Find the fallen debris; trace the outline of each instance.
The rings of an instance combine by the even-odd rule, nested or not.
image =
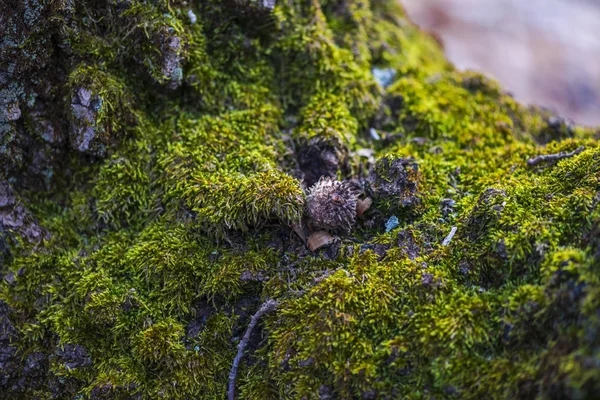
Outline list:
[[[386,229],[386,233],[389,232],[399,226],[399,221],[397,217],[395,216],[391,216],[385,224]]]
[[[359,199],[357,202],[357,216],[362,217],[366,211],[370,208],[373,202],[373,200],[369,197],[368,197],[364,199]]]
[[[446,246],[450,243],[454,236],[457,230],[457,226],[453,226],[450,232],[443,241],[442,244],[442,246]]]
[[[355,223],[357,210],[357,194],[353,185],[346,181],[341,182],[330,178],[322,178],[308,190],[306,202],[310,225],[319,229],[334,230],[349,232]]]
[[[192,10],[188,10],[187,14],[191,24],[195,24],[197,21],[197,17],[193,11]]]
[[[314,252],[320,248],[334,242],[336,238],[328,233],[327,231],[321,230],[310,235],[308,239],[307,245],[310,250]]]
[[[236,357],[235,357],[229,374],[228,393],[228,400],[235,400],[235,382],[240,362],[251,336],[253,331],[257,324],[259,319],[265,314],[274,311],[280,303],[272,298],[263,303],[259,310],[251,317],[251,320],[242,339],[238,345],[238,351]]]
[[[529,159],[526,163],[530,166],[534,166],[546,162],[555,162],[559,160],[572,157],[582,152],[585,148],[583,145],[571,152],[561,152],[553,154],[541,155]]]
[[[382,88],[386,88],[392,84],[396,75],[396,70],[392,68],[373,68],[372,73],[374,77],[377,82]]]
[[[374,128],[370,128],[369,132],[370,136],[373,140],[377,141],[381,140],[381,138],[376,129]]]

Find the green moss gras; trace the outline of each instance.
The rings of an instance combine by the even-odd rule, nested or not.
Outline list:
[[[3,234],[0,298],[8,307],[1,324],[14,327],[0,343],[16,355],[6,364],[1,389],[13,397],[143,398],[220,399],[225,396],[229,370],[247,323],[264,298],[277,298],[281,305],[259,323],[237,377],[238,398],[476,398],[590,398],[598,391],[599,307],[600,148],[592,130],[559,123],[545,111],[523,107],[484,76],[453,70],[435,41],[412,25],[395,1],[316,1],[278,2],[272,12],[259,9],[260,5],[225,7],[222,2],[83,2],[53,11],[63,24],[48,31],[59,44],[46,76],[67,132],[73,93],[84,87],[104,100],[95,121],[103,151],[89,156],[65,145],[48,190],[40,192],[28,186],[21,175],[8,176],[49,237],[36,244]],[[416,164],[414,202],[404,206],[400,197],[377,198],[353,233],[342,237],[339,250],[311,254],[294,232],[303,221],[305,197],[295,164],[294,145],[319,142],[334,148],[342,161],[336,177],[365,182],[367,161],[356,162],[355,152],[372,148],[379,179],[396,180],[384,167],[400,157]],[[586,150],[570,158],[530,167],[526,160],[537,155],[571,151],[583,145]],[[377,85],[372,68],[394,68],[395,80],[387,89]],[[34,353],[46,363],[19,385],[24,363]],[[65,350],[81,345],[90,360],[70,368]],[[384,223],[393,213],[400,218],[400,227],[386,233]],[[457,233],[446,247],[441,243],[454,226]],[[369,128],[376,128],[384,140],[369,138]],[[38,78],[27,57],[22,66]],[[20,76],[29,91],[38,87]],[[189,9],[198,17],[194,25],[188,18]],[[24,119],[35,110],[23,106]]]

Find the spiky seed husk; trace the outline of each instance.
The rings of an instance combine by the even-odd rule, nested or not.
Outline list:
[[[342,182],[329,178],[322,178],[308,190],[307,201],[307,210],[310,218],[310,222],[314,227],[329,230],[338,230],[349,232],[352,226],[355,222],[357,202],[357,196],[354,188],[346,182]]]

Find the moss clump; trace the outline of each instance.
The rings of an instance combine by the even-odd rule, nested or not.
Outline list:
[[[396,158],[388,156],[379,159],[372,169],[369,177],[369,188],[375,198],[381,202],[380,207],[387,211],[397,211],[402,208],[415,208],[420,202],[420,186],[421,177],[418,164],[409,158]]]
[[[0,12],[10,29],[0,48],[8,72],[0,75],[0,329],[0,392],[15,398],[224,398],[239,339],[264,298],[278,299],[279,307],[259,321],[235,379],[238,398],[592,398],[599,389],[600,219],[600,150],[597,133],[570,125],[546,111],[521,106],[485,76],[457,71],[445,60],[437,42],[412,25],[396,2],[377,0],[254,2],[105,1],[23,3]],[[323,177],[342,181],[361,199],[372,195],[374,203],[356,219],[352,229],[318,254],[309,253],[302,239],[309,232],[305,190]],[[527,159],[543,154],[567,153],[583,149],[564,159],[528,166]],[[386,233],[385,222],[395,216],[400,225]],[[393,81],[376,81],[383,69]]]

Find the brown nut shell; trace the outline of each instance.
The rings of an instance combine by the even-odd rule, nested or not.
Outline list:
[[[330,234],[325,230],[321,230],[311,234],[308,239],[307,245],[310,250],[314,252],[320,248],[329,244],[335,241],[335,237]]]
[[[373,202],[373,200],[369,197],[368,197],[364,199],[359,199],[357,202],[357,216],[362,217],[365,212],[370,208]]]

